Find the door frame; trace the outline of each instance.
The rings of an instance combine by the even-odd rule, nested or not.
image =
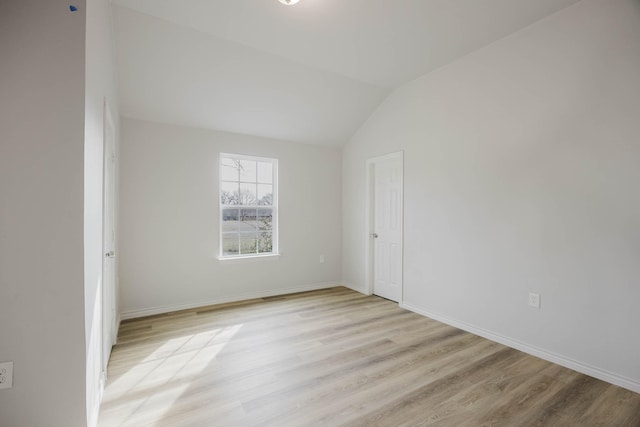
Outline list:
[[[108,289],[105,272],[107,259],[106,255],[107,245],[106,234],[109,227],[107,223],[107,210],[111,210],[114,237],[114,251],[117,244],[117,171],[116,161],[117,155],[117,137],[115,125],[108,100],[104,97],[103,108],[103,171],[102,200],[103,204],[102,221],[102,269],[101,292],[101,330],[100,359],[102,380],[106,382],[108,359],[105,355],[107,350],[105,343],[107,339],[111,347],[116,343],[117,330],[117,306],[116,302],[118,297],[117,288],[117,270],[116,259],[111,260],[113,264],[112,281],[113,289]],[[111,168],[111,178],[112,206],[107,206],[107,168]],[[111,129],[112,139],[108,138],[107,128]],[[107,353],[111,353],[110,347]]]
[[[388,154],[367,159],[366,164],[366,205],[365,228],[366,232],[365,241],[366,254],[365,283],[367,295],[372,295],[374,291],[374,284],[375,276],[374,272],[375,264],[375,257],[373,240],[372,235],[375,231],[373,228],[375,223],[375,164],[380,161],[396,158],[400,160],[401,168],[400,184],[401,188],[400,195],[400,224],[401,228],[400,239],[402,261],[400,274],[402,279],[401,297],[399,303],[402,304],[404,300],[404,150],[399,150]]]

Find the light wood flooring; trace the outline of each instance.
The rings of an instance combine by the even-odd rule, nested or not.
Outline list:
[[[399,308],[397,304],[375,296],[365,296],[341,287],[194,309],[123,322],[109,366],[109,375],[99,421],[99,427],[128,426],[430,426],[640,426],[640,394],[634,393]]]

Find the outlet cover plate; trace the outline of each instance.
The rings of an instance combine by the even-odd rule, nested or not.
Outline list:
[[[540,294],[534,293],[529,293],[528,304],[529,306],[540,309]]]
[[[9,362],[0,362],[0,389],[7,389],[12,388],[13,378],[13,361]]]

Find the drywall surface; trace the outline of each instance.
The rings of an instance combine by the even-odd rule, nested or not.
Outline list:
[[[343,154],[343,276],[348,285],[365,290],[365,159],[400,150],[405,151],[405,189],[404,306],[514,341],[581,366],[640,391],[640,341],[638,337],[640,289],[640,164],[640,2],[633,0],[586,0],[396,90],[348,143]],[[528,292],[541,293],[542,309],[527,306]]]
[[[341,275],[341,152],[337,149],[284,142],[220,132],[159,124],[123,118],[120,163],[121,172],[120,205],[120,278],[121,310],[127,316],[144,314],[192,305],[309,286],[338,283]],[[278,158],[279,193],[279,243],[281,256],[261,259],[221,261],[217,259],[219,249],[218,160],[220,152]],[[325,263],[319,263],[320,254],[325,256]]]
[[[87,365],[87,395],[88,425],[95,425],[97,421],[100,395],[102,324],[102,292],[103,232],[103,160],[104,106],[106,98],[117,131],[119,115],[115,76],[115,66],[112,24],[110,4],[108,0],[95,0],[87,3],[86,54],[85,129],[84,172],[84,209],[85,313],[85,322]]]
[[[84,1],[77,2],[78,12],[70,12],[68,2],[57,0],[26,0],[17,2],[0,2],[0,291],[0,361],[14,361],[13,389],[0,390],[0,425],[25,427],[68,426],[86,426],[85,383],[85,348],[83,246],[83,170],[85,99],[85,24]]]

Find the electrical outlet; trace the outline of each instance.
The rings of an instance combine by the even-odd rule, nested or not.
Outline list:
[[[539,309],[540,307],[540,294],[533,293],[529,293],[528,304],[529,306],[534,307]]]
[[[319,260],[320,263],[325,263],[325,257],[324,255],[320,255]]]
[[[0,365],[0,389],[5,389],[12,388],[13,376],[13,362],[2,362]]]

